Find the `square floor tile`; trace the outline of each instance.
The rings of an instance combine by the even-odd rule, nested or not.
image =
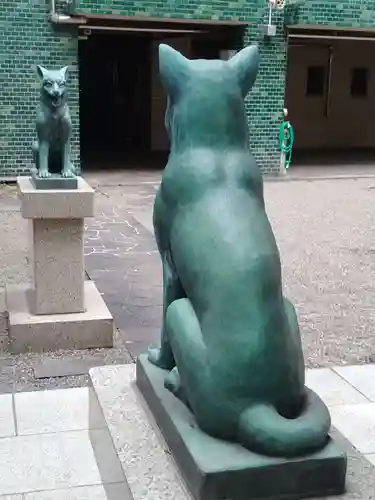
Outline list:
[[[98,404],[94,407],[92,403],[89,406],[89,392],[92,388],[84,387],[80,388],[64,389],[45,391],[28,392],[15,394],[15,403],[17,426],[19,435],[39,434],[66,431],[83,430],[91,428],[102,428],[106,426]]]
[[[14,436],[15,434],[14,416],[13,411],[13,400],[11,394],[2,394],[0,397],[0,438]],[[1,475],[0,480],[1,482]]]
[[[345,366],[335,367],[334,371],[347,381],[366,397],[370,400],[375,402],[375,364],[370,364],[368,365],[363,365]]]
[[[33,493],[25,494],[25,500],[131,500],[130,492],[127,485],[124,483],[118,483],[116,484],[112,484],[93,486],[89,486],[74,488],[60,490],[42,491]]]
[[[346,404],[359,404],[368,402],[368,400],[335,372],[328,368],[323,368],[319,369],[306,370],[306,385],[320,396],[327,406]]]
[[[334,406],[330,408],[333,426],[342,434],[363,454],[375,454],[375,403],[369,403],[365,404],[359,404],[352,405]]]
[[[29,436],[22,436],[0,439],[0,494],[12,494],[55,489],[60,489],[78,486],[101,484],[102,481],[90,441],[88,431],[77,431],[52,434],[45,434]]]

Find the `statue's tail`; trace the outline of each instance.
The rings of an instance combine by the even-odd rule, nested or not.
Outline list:
[[[244,410],[240,416],[238,435],[239,442],[245,447],[261,454],[272,456],[296,456],[315,451],[324,447],[328,440],[328,434],[331,423],[329,411],[321,399],[312,391],[306,388],[306,405],[299,417],[294,419],[288,419],[281,416],[272,405],[256,404]]]

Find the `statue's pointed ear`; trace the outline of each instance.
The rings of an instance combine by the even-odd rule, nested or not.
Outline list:
[[[37,73],[40,79],[44,79],[48,71],[46,69],[39,65],[36,66],[37,72]]]
[[[159,44],[159,71],[162,82],[165,89],[169,95],[175,94],[187,77],[189,68],[189,60],[179,52],[168,45],[164,44]]]
[[[66,80],[68,76],[69,67],[67,66],[66,66],[62,68],[61,67],[60,72],[64,80]]]
[[[244,98],[252,88],[257,76],[259,68],[259,50],[256,44],[245,48],[240,51],[227,62],[235,72]]]

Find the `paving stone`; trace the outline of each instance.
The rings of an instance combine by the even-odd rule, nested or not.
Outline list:
[[[5,438],[0,440],[0,495],[22,493],[55,489],[60,489],[78,486],[93,485],[102,483],[101,477],[90,441],[88,431],[76,431],[59,433]]]
[[[67,431],[84,430],[91,428],[99,429],[104,427],[105,425],[101,412],[97,405],[95,409],[91,403],[90,410],[90,426],[89,423],[89,388],[84,387],[80,388],[63,389],[44,391],[30,392],[26,392],[15,394],[15,405],[18,434],[23,435],[38,434]]]
[[[110,484],[94,486],[87,486],[60,490],[44,491],[29,493],[24,495],[24,500],[124,500],[131,499],[128,487],[126,483],[116,483],[114,484]],[[22,500],[22,498],[17,499],[12,497],[8,500]],[[3,500],[3,497],[0,497],[0,500]]]
[[[335,372],[328,368],[323,368],[319,369],[306,370],[306,385],[318,394],[328,406],[347,404],[356,404],[369,402],[362,394],[352,387],[349,383],[344,380]]]
[[[83,359],[59,360],[61,359],[45,359],[38,363],[34,368],[35,378],[40,379],[54,377],[62,377],[88,374],[90,369],[93,367],[103,365],[103,360],[93,357],[88,356]]]
[[[336,367],[334,369],[342,378],[346,380],[360,392],[370,400],[375,401],[375,364],[369,364],[367,365],[359,365]]]
[[[367,454],[375,454],[375,403],[368,403],[366,404],[361,404],[334,406],[330,408],[333,425],[362,453]]]
[[[9,437],[15,435],[15,423],[13,409],[13,396],[10,394],[2,394],[0,397],[0,438]],[[1,475],[0,477],[0,483],[1,481]]]

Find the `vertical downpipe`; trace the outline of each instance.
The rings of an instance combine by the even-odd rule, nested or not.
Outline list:
[[[331,99],[331,91],[332,75],[333,53],[333,47],[332,45],[328,47],[328,68],[326,80],[325,104],[324,115],[326,119],[330,119],[329,118]]]

